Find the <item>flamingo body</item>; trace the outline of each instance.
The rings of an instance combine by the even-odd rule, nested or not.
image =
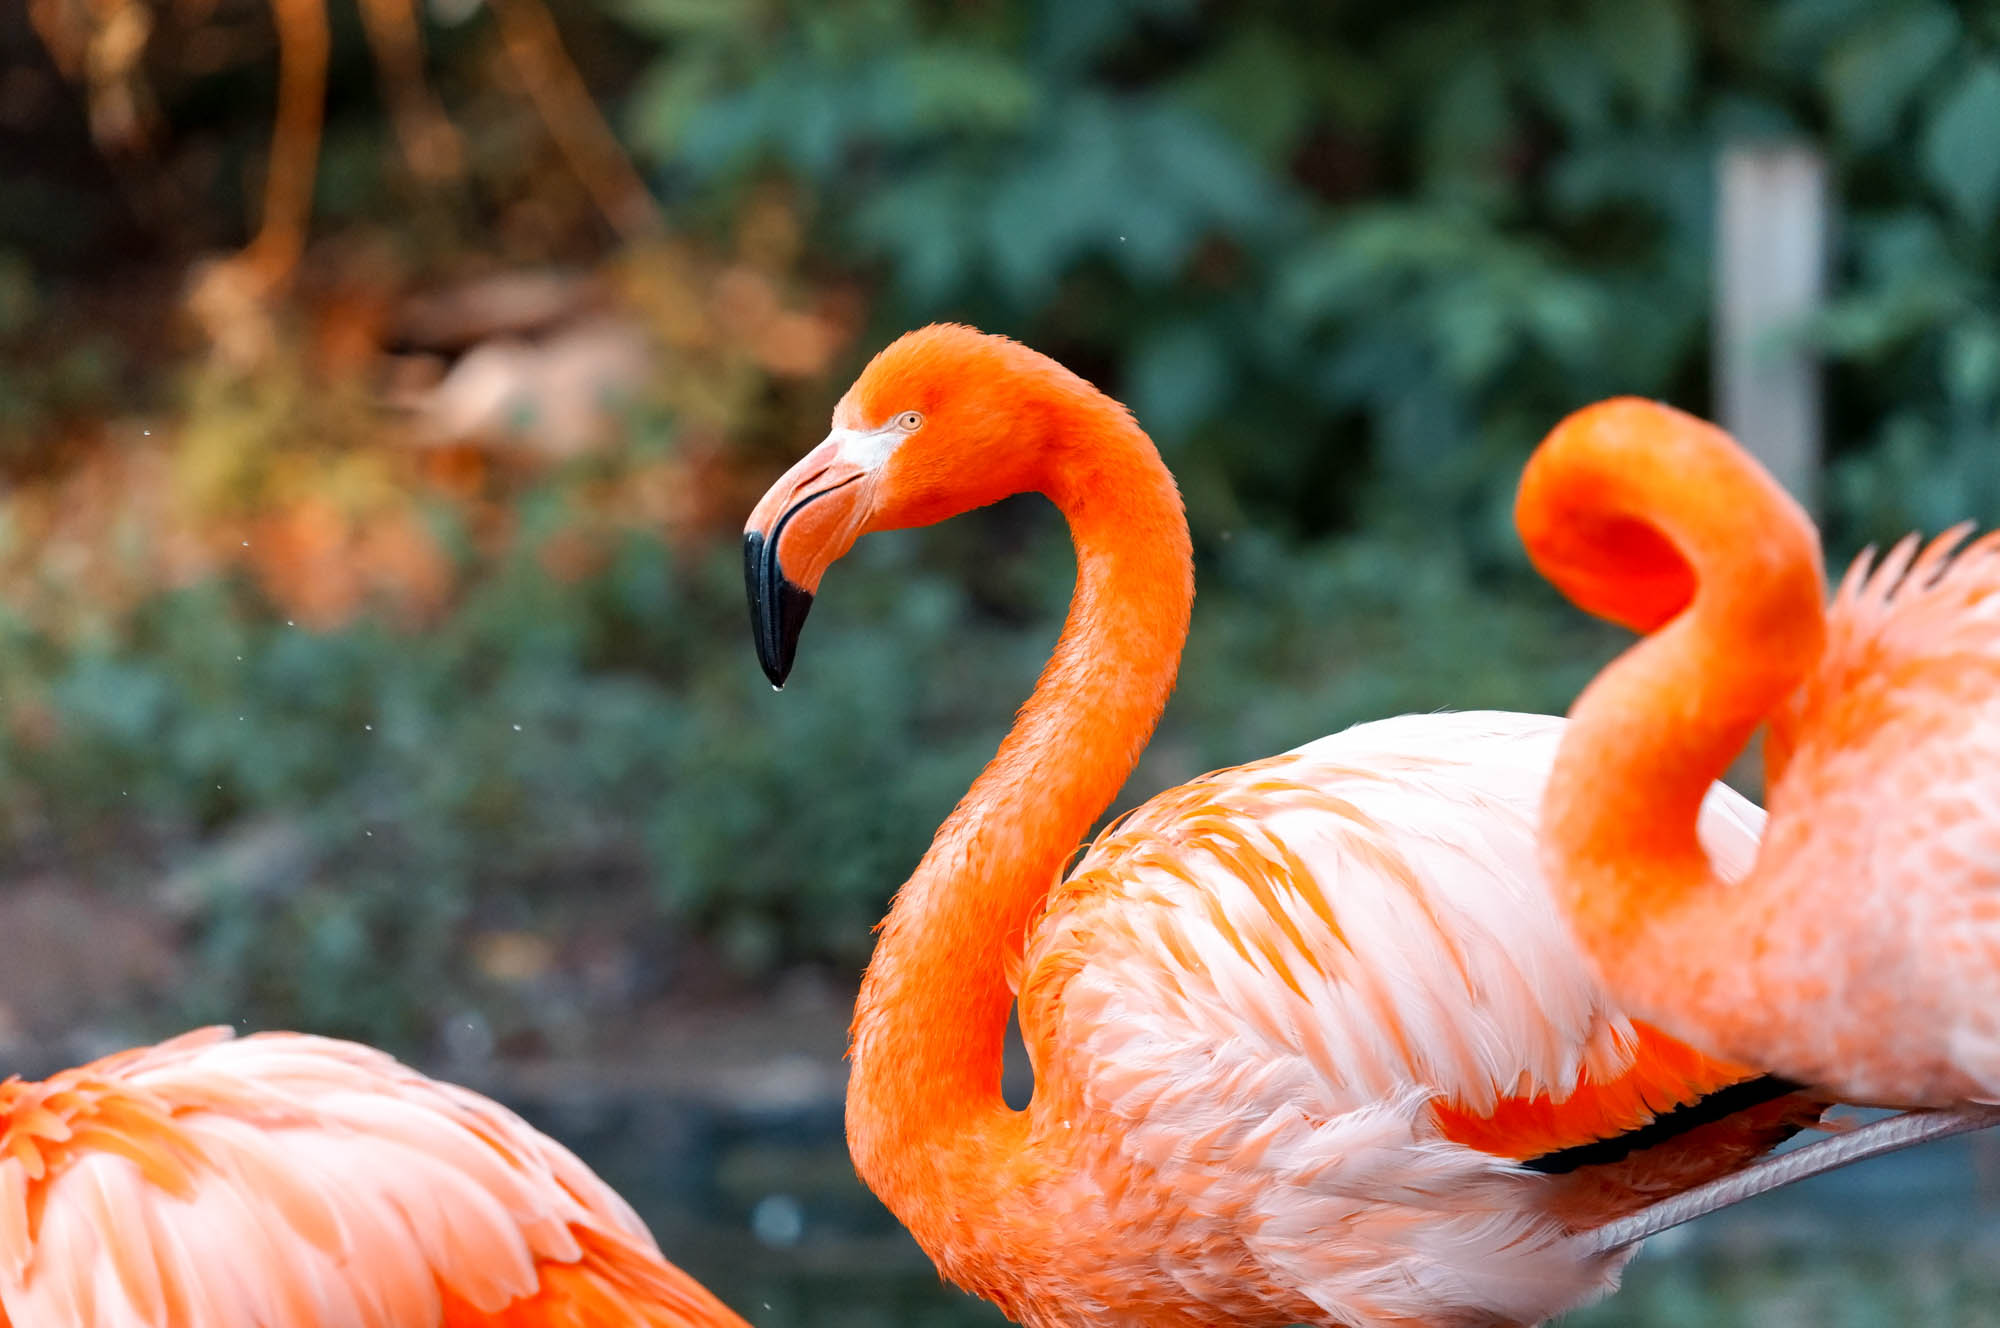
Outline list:
[[[934,522],[1021,490],[1046,493],[1067,517],[1077,549],[1078,585],[1056,650],[996,756],[943,825],[891,908],[856,1004],[847,1121],[855,1167],[948,1276],[1035,1328],[1216,1328],[1220,1325],[1466,1326],[1532,1323],[1604,1291],[1620,1263],[1567,1238],[1581,1229],[1738,1167],[1818,1115],[1817,1103],[1626,1020],[1598,986],[1564,929],[1537,861],[1536,814],[1562,722],[1532,715],[1434,715],[1373,724],[1161,794],[1103,835],[1071,873],[1076,846],[1129,774],[1173,686],[1193,595],[1188,531],[1174,483],[1130,413],[1054,361],[1001,338],[943,325],[906,335],[879,354],[835,410],[832,433],[767,492],[746,526],[746,572],[759,662],[781,684],[822,574],[866,532]],[[1758,812],[1723,789],[1704,827],[1718,862],[1748,862]],[[1027,1109],[1011,1110],[999,1094],[1005,1030],[1016,1001],[1037,1083]]]
[[[742,1321],[662,1257],[634,1212],[571,1154],[486,1098],[421,1076],[382,1053],[350,1043],[280,1032],[235,1039],[219,1027],[111,1056],[42,1081],[0,1084],[0,1328],[614,1328],[742,1328]]]
[[[1028,1138],[1061,1161],[1019,1207],[1051,1216],[1049,1260],[1020,1260],[1025,1282],[1003,1302],[1032,1322],[1532,1323],[1608,1290],[1622,1261],[1578,1258],[1566,1235],[1645,1200],[1640,1184],[1565,1206],[1570,1183],[1514,1164],[1555,1148],[1620,1135],[1732,1078],[1691,1058],[1667,1073],[1607,999],[1568,938],[1536,865],[1535,817],[1562,721],[1528,714],[1415,715],[1361,726],[1264,761],[1220,772],[1151,799],[1095,842],[1029,936],[1020,982],[1020,1023],[1037,1072]],[[1720,859],[1747,866],[1762,817],[1752,804],[1720,786],[1710,798],[1707,841]],[[1511,1106],[1517,1119],[1480,1132]],[[1070,1232],[1101,1233],[1079,1248]],[[1520,1107],[1540,1098],[1540,1120]]]
[[[1557,427],[1530,465],[1516,511],[1532,557],[1581,604],[1652,634],[1606,670],[1582,697],[1549,796],[1549,863],[1565,912],[1621,1003],[1695,1045],[1862,1103],[1920,1108],[2000,1100],[2000,534],[1966,544],[1964,527],[1921,548],[1912,536],[1879,561],[1864,554],[1824,608],[1817,537],[1808,520],[1724,432],[1660,404],[1626,399],[1587,408]],[[1735,755],[1758,720],[1767,720],[1768,831],[1748,876],[1684,851],[1677,838],[1693,782]],[[1629,559],[1594,535],[1615,522],[1653,532],[1641,542],[1671,552],[1681,571],[1628,593]],[[1629,829],[1643,807],[1654,809],[1655,830],[1639,838]]]
[[[1828,613],[1824,655],[1772,717],[1779,775],[1771,784],[1773,841],[1745,892],[1758,899],[1760,1005],[1784,1009],[1785,1019],[1749,1018],[1729,1039],[1811,1083],[1840,1085],[1855,1100],[1915,1105],[2000,1101],[2000,536],[1987,535],[1953,555],[1967,533],[1959,529],[1920,548],[1911,536],[1878,563],[1866,554],[1850,568]]]

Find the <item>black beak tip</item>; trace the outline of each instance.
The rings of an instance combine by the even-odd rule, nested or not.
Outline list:
[[[782,688],[792,670],[798,639],[814,596],[787,579],[779,567],[774,547],[760,531],[745,533],[744,551],[746,584],[754,642],[761,667],[774,688]]]

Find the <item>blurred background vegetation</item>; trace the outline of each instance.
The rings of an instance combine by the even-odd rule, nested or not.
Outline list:
[[[1613,646],[1528,574],[1506,517],[1517,468],[1543,430],[1587,399],[1637,391],[1707,412],[1716,153],[1726,142],[1800,137],[1826,152],[1840,215],[1831,304],[1795,329],[1827,362],[1829,551],[2000,511],[2000,2],[1927,0],[1407,0],[1401,4],[1194,0],[34,0],[0,7],[0,936],[0,1061],[71,1058],[209,1019],[339,1033],[445,1065],[660,1063],[662,1026],[742,1042],[757,1012],[823,1012],[829,1061],[874,920],[1023,697],[1059,623],[1071,570],[1058,519],[1024,499],[935,531],[868,541],[822,595],[792,688],[773,698],[750,656],[737,536],[755,494],[823,432],[829,407],[870,351],[904,328],[945,317],[1020,336],[1131,402],[1182,480],[1196,533],[1200,598],[1179,696],[1126,798],[1374,716],[1450,706],[1559,710]]]

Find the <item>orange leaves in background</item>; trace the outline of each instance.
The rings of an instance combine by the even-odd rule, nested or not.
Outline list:
[[[0,599],[62,636],[118,618],[153,593],[231,574],[254,586],[278,615],[324,630],[374,612],[407,629],[448,614],[465,579],[518,542],[516,504],[536,485],[563,485],[558,527],[537,524],[535,555],[551,576],[571,582],[600,570],[618,540],[636,529],[687,547],[733,533],[765,476],[753,459],[762,445],[789,447],[822,426],[831,391],[823,381],[858,333],[864,309],[858,291],[803,282],[801,225],[787,198],[776,192],[750,201],[725,254],[676,238],[628,251],[594,273],[502,269],[419,290],[362,250],[310,255],[289,309],[257,325],[266,347],[244,361],[203,356],[182,365],[183,407],[169,420],[94,422],[66,453],[77,460],[0,496]],[[315,279],[314,260],[339,271]]]
[[[383,607],[402,625],[418,625],[445,607],[457,576],[451,560],[422,521],[421,487],[384,487],[371,502],[342,498],[337,481],[325,493],[273,494],[246,511],[216,511],[194,500],[173,441],[155,430],[120,444],[103,444],[67,473],[14,490],[4,504],[4,535],[0,535],[0,598],[59,636],[124,614],[149,595],[236,570],[248,574],[280,612],[314,628],[338,627],[372,604]]]
[[[259,537],[251,542],[249,560],[268,596],[303,624],[317,628],[336,628],[353,618],[370,601],[382,603],[409,626],[426,621],[445,605],[455,579],[455,569],[414,512],[402,506],[369,518],[357,518],[328,501],[309,498],[269,513],[258,521]]]
[[[734,225],[733,252],[725,257],[708,254],[684,241],[670,240],[638,252],[618,267],[618,281],[628,305],[643,318],[663,350],[662,371],[677,379],[670,390],[696,416],[711,414],[735,422],[754,407],[748,396],[763,393],[770,379],[820,380],[859,333],[866,309],[860,290],[848,285],[808,285],[796,276],[804,255],[804,224],[786,191],[773,186],[747,201]]]

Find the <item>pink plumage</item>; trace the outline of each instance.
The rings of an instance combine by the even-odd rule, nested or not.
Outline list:
[[[11,1080],[0,1086],[0,1324],[24,1328],[588,1328],[741,1328],[742,1321],[662,1257],[633,1211],[570,1153],[479,1094],[425,1078],[382,1053],[352,1043],[279,1032],[236,1039],[215,1027],[105,1058],[36,1083]]]

